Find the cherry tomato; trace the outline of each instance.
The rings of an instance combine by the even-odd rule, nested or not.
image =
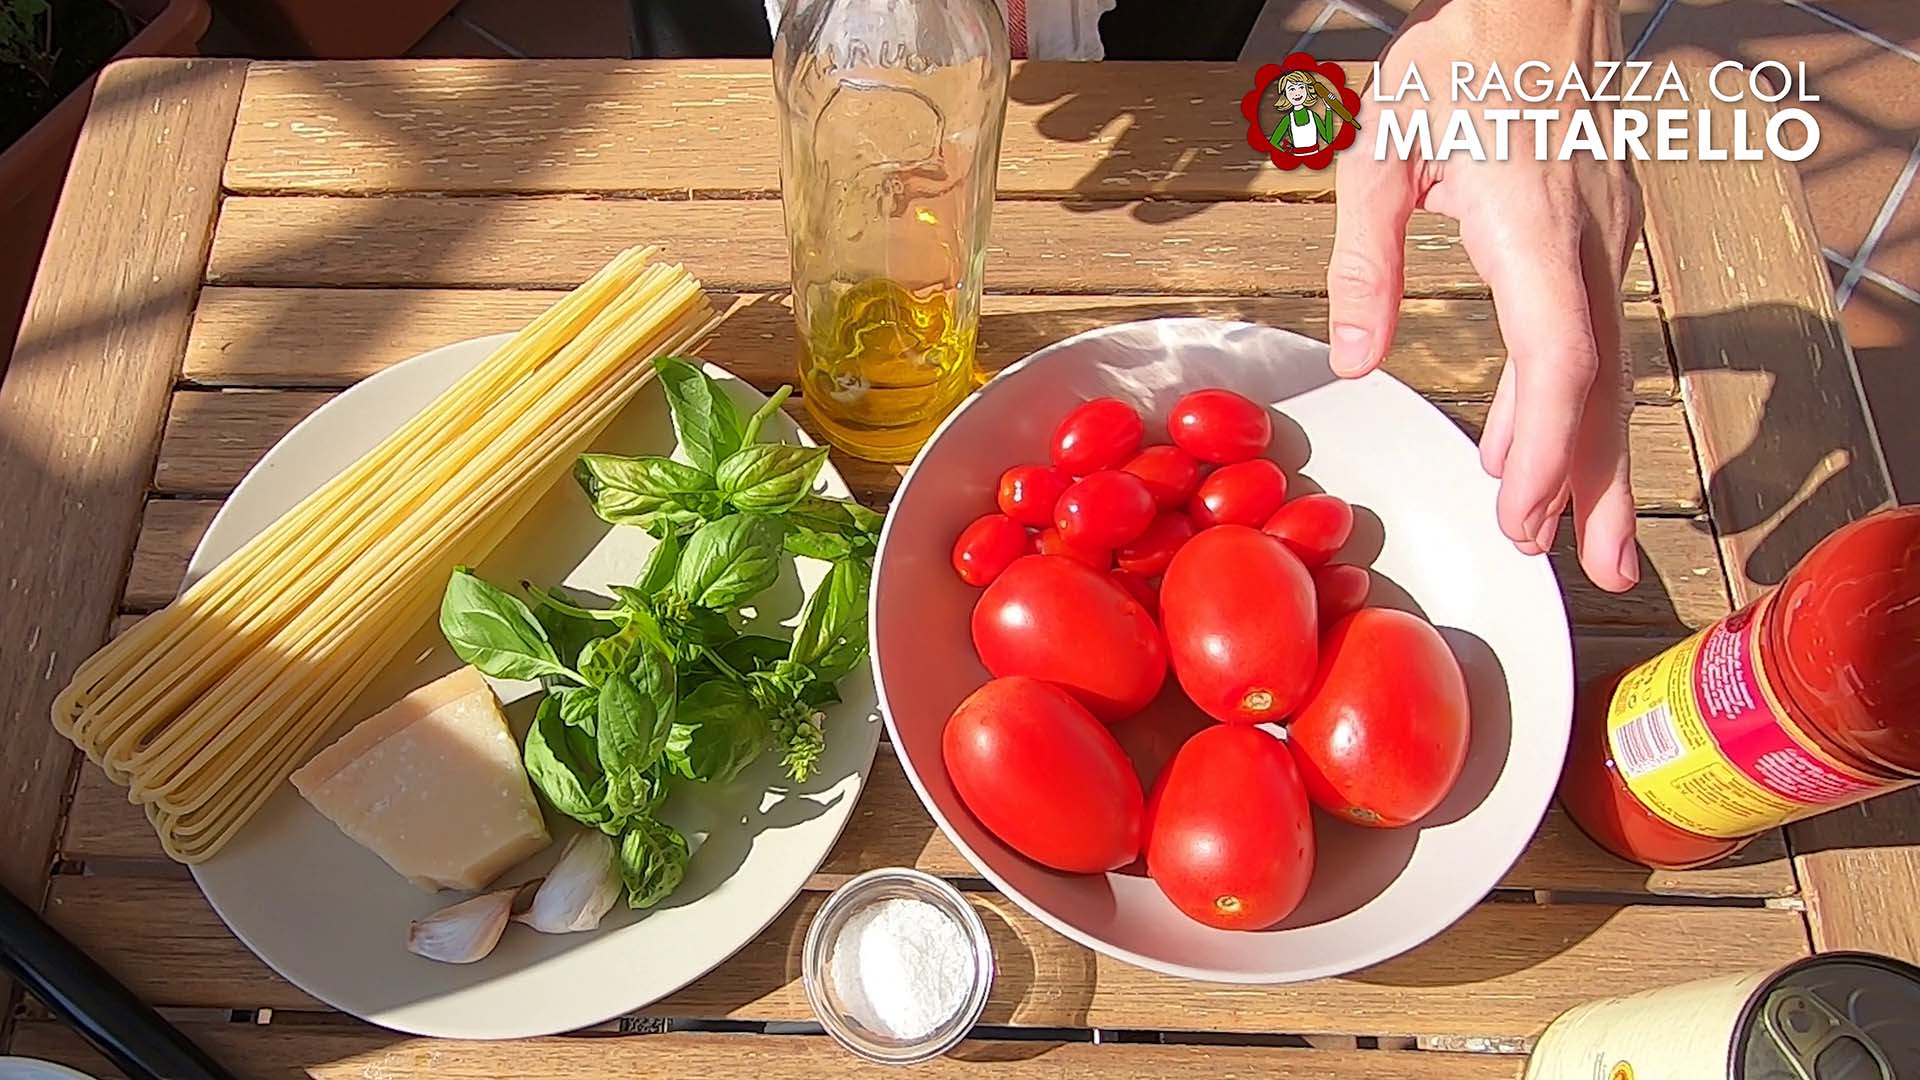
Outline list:
[[[964,582],[975,587],[985,587],[1015,560],[1029,553],[1030,542],[1025,529],[1006,515],[996,513],[981,516],[968,525],[958,537],[952,552],[952,562],[956,572]]]
[[[1195,391],[1186,395],[1177,402],[1168,420],[1169,434],[1176,445],[1201,461],[1217,464],[1228,464],[1250,460],[1264,452],[1272,437],[1272,421],[1269,409],[1241,395],[1225,389],[1214,388]]]
[[[1049,527],[1036,534],[1031,541],[1032,550],[1039,554],[1065,557],[1076,560],[1097,570],[1105,571],[1113,566],[1113,554],[1110,550],[1098,548],[1088,548],[1067,544],[1057,529]]]
[[[1316,852],[1310,812],[1298,770],[1284,743],[1261,729],[1243,726],[1214,725],[1191,737],[1159,775],[1147,804],[1145,851],[1148,873],[1174,906],[1198,922],[1223,929],[1258,930],[1276,925],[1296,908],[1309,888]]]
[[[1318,649],[1314,589],[1308,571],[1282,543],[1251,527],[1228,525],[1201,531],[1175,554],[1161,586],[1161,619],[1175,676],[1192,701],[1211,715],[1224,722],[1249,724],[1279,720],[1295,710],[1314,676]]]
[[[1061,496],[1054,510],[1054,524],[1063,539],[1074,546],[1091,549],[1111,549],[1139,538],[1154,520],[1154,502],[1145,484],[1135,475],[1115,470],[1095,472],[1072,484]]]
[[[1280,539],[1311,569],[1326,564],[1351,536],[1354,520],[1352,507],[1339,497],[1323,493],[1310,493],[1285,503],[1264,523],[1263,531]]]
[[[1325,636],[1315,681],[1287,730],[1310,799],[1323,809],[1363,826],[1396,827],[1414,823],[1437,807],[1456,782],[1467,756],[1470,730],[1469,702],[1465,680],[1450,648],[1436,629],[1415,615],[1388,608],[1364,608],[1337,622]]]
[[[1131,457],[1138,448],[1144,435],[1144,424],[1138,413],[1126,402],[1113,398],[1101,398],[1086,402],[1067,414],[1055,430],[1051,445],[1051,461],[1076,478],[1101,470],[1117,468]]]
[[[1283,470],[1272,461],[1261,458],[1224,466],[1209,474],[1200,484],[1188,508],[1195,525],[1202,529],[1221,524],[1232,524],[1259,527],[1283,507],[1288,481]]]
[[[947,721],[942,742],[944,764],[961,800],[986,829],[1014,850],[1040,864],[1065,872],[1098,873],[1132,863],[1139,853],[1144,803],[1140,782],[1119,743],[1093,715],[1059,687],[1036,679],[1016,676],[991,680],[964,700]]]
[[[972,611],[971,637],[981,661],[994,676],[1026,675],[1060,685],[1102,720],[1113,721],[1139,710],[1154,698],[1166,678],[1166,646],[1149,612],[1104,572],[1069,558],[1043,555],[1025,557],[1012,564],[987,589]]]
[[[1344,616],[1365,606],[1371,587],[1371,575],[1365,568],[1351,565],[1326,565],[1312,571],[1317,607],[1318,623],[1323,633]]]
[[[1109,576],[1118,583],[1146,609],[1150,615],[1157,617],[1159,602],[1158,586],[1151,580],[1139,574],[1123,569],[1109,571]]]
[[[1149,577],[1157,576],[1165,572],[1176,551],[1194,536],[1197,530],[1186,514],[1176,510],[1160,513],[1140,536],[1116,550],[1116,561],[1121,570]]]
[[[1163,509],[1184,507],[1201,480],[1201,466],[1191,455],[1175,446],[1157,445],[1144,448],[1123,466],[1121,470],[1140,477],[1147,486],[1157,505]]]
[[[1036,528],[1051,526],[1055,506],[1060,496],[1073,481],[1058,469],[1046,465],[1026,464],[1012,467],[1004,472],[999,480],[997,503],[1002,513],[1023,525]]]

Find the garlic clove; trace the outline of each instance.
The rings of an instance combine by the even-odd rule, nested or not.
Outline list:
[[[576,833],[567,843],[558,862],[533,896],[531,905],[524,914],[515,915],[513,919],[543,933],[568,933],[595,929],[620,896],[623,888],[612,840],[598,829],[588,829]]]
[[[539,884],[538,880],[481,895],[451,905],[410,924],[407,941],[408,951],[435,961],[461,964],[475,962],[489,955],[499,942],[509,919],[517,908],[523,907],[528,897]]]

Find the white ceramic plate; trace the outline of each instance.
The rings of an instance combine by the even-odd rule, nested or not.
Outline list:
[[[1491,889],[1529,843],[1553,794],[1567,745],[1572,699],[1571,648],[1562,598],[1547,558],[1521,556],[1496,528],[1495,482],[1483,473],[1469,438],[1417,394],[1383,372],[1347,382],[1331,376],[1323,344],[1274,328],[1201,319],[1164,319],[1107,327],[1051,345],[999,375],[952,414],[909,470],[882,536],[871,622],[883,711],[908,776],[941,827],[981,873],[1039,919],[1086,945],[1139,966],[1198,979],[1245,983],[1295,982],[1358,970],[1416,946],[1458,919]],[[1074,405],[1097,396],[1116,396],[1141,406],[1152,441],[1164,441],[1164,419],[1183,393],[1206,386],[1226,386],[1277,408],[1272,456],[1289,471],[1356,504],[1356,534],[1340,561],[1367,562],[1377,574],[1373,601],[1422,611],[1446,635],[1470,683],[1474,730],[1467,765],[1453,793],[1416,828],[1371,831],[1315,815],[1319,855],[1309,895],[1280,928],[1254,933],[1214,930],[1185,918],[1137,871],[1088,876],[1054,873],[1020,857],[986,832],[958,801],[941,761],[940,732],[954,705],[988,678],[971,648],[967,617],[979,593],[958,581],[947,563],[953,539],[968,521],[992,508],[998,475],[1012,464],[1045,460],[1051,430]],[[1158,706],[1156,737],[1174,744],[1193,710],[1175,695]]]
[[[826,856],[851,814],[881,733],[870,672],[863,666],[839,686],[845,702],[829,711],[828,746],[817,777],[796,789],[785,783],[771,753],[725,789],[678,786],[663,815],[691,836],[704,835],[678,891],[652,912],[631,913],[621,903],[596,932],[547,936],[513,925],[491,957],[470,965],[439,964],[408,953],[404,946],[408,923],[459,897],[420,891],[338,830],[286,785],[227,848],[193,871],[208,899],[237,936],[286,979],[329,1005],[384,1026],[426,1035],[471,1038],[524,1037],[580,1028],[643,1007],[704,974],[753,938],[789,903]],[[505,339],[505,335],[454,344],[411,359],[352,386],[289,432],[250,472],[219,512],[189,566],[188,580],[196,580],[261,529],[404,422]],[[607,583],[634,581],[654,541],[638,528],[608,526],[594,516],[573,481],[564,476],[477,572],[505,588],[523,579],[607,592]],[[458,664],[433,625],[421,630],[346,715],[355,722]],[[658,383],[646,388],[594,447],[618,453],[668,453],[677,445]],[[826,563],[803,559],[765,595],[756,619],[793,623],[805,596],[825,573]],[[534,684],[494,682],[520,730],[530,719]],[[765,400],[754,389],[709,365],[735,402],[750,410]],[[509,883],[533,877],[558,854],[555,848],[502,877]],[[769,437],[807,441],[790,419],[776,412]],[[830,465],[823,473],[825,494],[847,497],[846,485]],[[548,814],[558,837],[566,823]]]
[[[30,1058],[5,1056],[0,1058],[0,1080],[95,1080],[91,1076],[61,1065]]]

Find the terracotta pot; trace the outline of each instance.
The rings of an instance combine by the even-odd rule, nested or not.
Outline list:
[[[19,240],[0,248],[0,343],[6,350],[0,357],[0,374],[5,368],[74,145],[88,109],[95,80],[91,78],[68,95],[23,136],[0,152],[0,234]],[[192,56],[212,14],[205,0],[166,0],[156,16],[138,31],[114,59],[144,56]]]

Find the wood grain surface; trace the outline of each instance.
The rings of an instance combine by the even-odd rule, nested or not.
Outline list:
[[[157,491],[170,495],[210,497],[229,493],[261,456],[304,417],[332,398],[331,391],[180,391],[172,400],[154,483]],[[1682,410],[1676,405],[1635,405],[1629,435],[1635,454],[1635,482],[1638,505],[1643,512],[1688,514],[1700,510],[1700,492]],[[898,486],[902,470],[859,460],[836,452],[834,461],[857,496],[878,506],[888,502]],[[1487,403],[1440,401],[1435,404],[1466,431],[1476,436],[1486,416]],[[817,438],[821,435],[805,411],[795,402],[788,412]]]
[[[401,61],[253,65],[224,181],[239,193],[582,192],[660,197],[778,195],[778,124],[770,63],[763,59],[609,63],[548,60],[435,64]],[[1106,62],[1095,84],[1082,63],[1024,62],[1014,65],[997,184],[1003,198],[1064,197],[1105,200],[1157,197],[1212,200],[1328,197],[1332,171],[1280,170],[1247,144],[1239,99],[1253,87],[1254,66]],[[1369,65],[1347,64],[1350,86],[1363,86]]]
[[[1771,834],[1733,859],[1709,868],[1690,871],[1653,871],[1622,862],[1596,848],[1556,805],[1552,806],[1533,843],[1499,883],[1502,888],[1593,894],[1749,897],[1773,897],[1791,894],[1794,884],[1778,834]],[[906,865],[947,878],[972,879],[979,875],[927,815],[890,747],[882,746],[852,818],[809,887],[827,890],[853,874],[880,867]],[[65,862],[103,873],[181,877],[185,871],[167,862],[141,809],[128,802],[123,791],[89,763],[83,765],[60,854]],[[144,859],[150,866],[128,865]]]
[[[227,285],[571,288],[623,248],[654,241],[712,289],[770,290],[786,286],[790,269],[780,206],[776,201],[598,199],[571,195],[546,197],[229,198],[223,205],[207,272],[208,282]],[[1323,295],[1334,213],[1333,205],[1233,202],[1155,204],[1178,216],[1149,228],[1111,206],[1012,201],[996,204],[986,260],[992,287],[999,292]],[[1409,226],[1406,272],[1407,296],[1488,296],[1468,260],[1453,221],[1422,211]],[[1629,299],[1648,296],[1652,286],[1643,248],[1636,248],[1624,288]]]
[[[1830,279],[1793,166],[1771,160],[1660,162],[1641,167],[1650,237],[1687,409],[1691,414],[1732,599],[1742,606],[1779,581],[1814,544],[1846,522],[1893,503],[1893,490],[1830,288]],[[1920,834],[1920,788],[1797,823],[1789,828],[1817,947],[1867,949],[1920,960]],[[1699,101],[1724,119],[1734,107],[1697,91],[1706,84],[1703,71],[1690,76]],[[1723,213],[1688,212],[1705,204],[1726,208]]]
[[[1712,971],[1746,970],[1782,963],[1807,953],[1805,924],[1797,913],[1756,907],[1485,903],[1425,946],[1353,976],[1289,986],[1255,987],[1206,984],[1164,976],[1100,956],[1056,934],[995,893],[971,893],[993,937],[998,973],[983,1022],[996,1025],[1200,1030],[1247,1033],[1326,1032],[1365,1035],[1442,1035],[1520,1038],[1536,1034],[1558,1011],[1595,997],[1669,985]],[[61,876],[54,879],[48,918],[148,1001],[173,1006],[313,1008],[313,1000],[275,975],[228,932],[190,880]],[[792,1021],[810,1018],[796,970],[801,940],[823,894],[810,891],[735,956],[695,983],[645,1011],[658,1016]]]
[[[252,1080],[624,1080],[661,1077],[755,1077],[764,1080],[817,1080],[824,1075],[855,1080],[891,1080],[901,1075],[898,1067],[862,1062],[820,1036],[692,1033],[612,1035],[599,1033],[501,1043],[421,1039],[357,1024],[311,1024],[292,1016],[269,1024],[196,1022],[183,1025],[186,1034],[239,1076]],[[1379,1050],[1318,1050],[1305,1047],[1111,1044],[975,1040],[961,1044],[948,1056],[915,1067],[913,1076],[939,1080],[988,1075],[1011,1080],[1154,1080],[1180,1076],[1203,1076],[1227,1080],[1519,1080],[1525,1059],[1512,1055]],[[25,1023],[15,1042],[19,1052],[67,1064],[106,1079],[120,1075],[75,1036],[51,1022]]]
[[[0,885],[33,905],[41,900],[75,753],[47,722],[52,699],[81,661],[105,640],[135,533],[160,429],[160,413],[182,353],[218,198],[218,177],[239,96],[243,63],[133,60],[113,64],[100,76],[0,394],[0,487],[7,504],[0,558],[0,637],[10,657],[0,670]],[[11,1023],[11,989],[0,979],[0,1029]]]
[[[213,286],[202,291],[183,367],[185,381],[203,387],[339,388],[426,350],[475,337],[517,330],[564,294],[555,290],[254,288]],[[1117,322],[1156,317],[1200,316],[1260,322],[1324,340],[1328,304],[1316,297],[1207,297],[1008,295],[985,296],[977,356],[982,370],[995,371],[1061,338]],[[1385,370],[1431,397],[1491,399],[1504,356],[1490,300],[1409,300],[1402,305],[1395,346],[1385,360]],[[790,303],[784,294],[716,294],[715,309],[735,311],[701,349],[702,355],[766,391],[793,379],[797,353]],[[1638,401],[1672,401],[1676,387],[1656,304],[1636,301],[1626,306],[1625,334]]]

